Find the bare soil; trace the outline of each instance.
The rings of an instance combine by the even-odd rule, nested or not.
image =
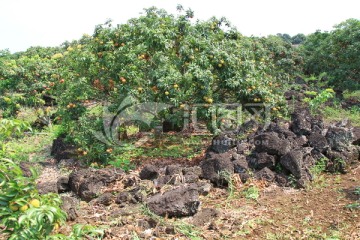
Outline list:
[[[356,167],[346,174],[321,174],[305,189],[283,188],[273,184],[269,185],[262,181],[252,180],[243,185],[235,176],[233,181],[234,191],[230,194],[229,189],[213,188],[208,196],[201,197],[201,209],[216,209],[219,213],[216,217],[202,220],[203,226],[193,226],[195,217],[179,219],[168,219],[155,216],[148,212],[144,206],[137,204],[121,208],[113,202],[110,206],[104,206],[91,202],[81,202],[78,213],[79,217],[73,222],[61,227],[60,231],[65,233],[70,231],[70,226],[77,223],[107,227],[105,239],[347,239],[351,240],[360,239],[360,210],[345,207],[358,200],[359,196],[354,194],[353,190],[360,185],[360,167]],[[261,195],[255,200],[247,199],[244,190],[251,186],[256,187]],[[121,182],[117,182],[103,191],[110,192],[122,187]],[[160,159],[161,163],[173,163],[174,159]],[[134,176],[138,175],[138,171],[131,172]],[[154,158],[148,161],[155,164]]]

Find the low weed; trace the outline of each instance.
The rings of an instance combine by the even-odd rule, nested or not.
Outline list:
[[[235,187],[234,180],[232,176],[233,175],[226,171],[221,171],[219,174],[220,177],[224,179],[227,183],[228,187],[227,188],[229,195],[228,194],[228,199],[232,199],[235,195]]]
[[[108,163],[116,168],[120,168],[124,170],[125,172],[129,172],[130,170],[135,168],[135,166],[131,161],[130,159],[121,157],[118,157],[114,160]]]
[[[346,209],[353,210],[359,210],[360,208],[360,203],[358,202],[354,202],[356,203],[352,203],[345,206]]]
[[[99,240],[103,239],[103,238],[105,234],[104,229],[90,225],[76,224],[72,227],[72,231],[68,236],[61,234],[57,234],[49,236],[47,239],[52,240],[71,240],[86,239]]]
[[[253,200],[257,200],[258,199],[260,195],[259,193],[259,189],[255,186],[250,186],[250,187],[242,191],[243,195],[244,193],[245,198]]]
[[[311,173],[316,177],[321,173],[325,171],[329,160],[326,158],[323,158],[319,159],[316,163],[310,170]]]
[[[152,212],[146,205],[142,205],[142,213],[147,216],[148,216],[156,221],[161,225],[168,225],[170,224],[174,226],[175,231],[185,236],[189,239],[194,240],[201,240],[200,234],[201,234],[200,230],[198,229],[193,225],[187,223],[182,220],[176,220],[172,222],[168,221]]]
[[[175,229],[175,231],[182,234],[188,238],[188,239],[195,240],[199,240],[204,239],[200,237],[201,232],[195,226],[184,222],[185,221],[177,220],[174,225]]]
[[[355,195],[359,195],[359,197],[358,201],[355,202],[347,205],[345,207],[346,209],[355,210],[360,210],[360,187],[358,187],[354,189],[353,192]]]
[[[292,174],[291,174],[287,177],[288,179],[289,185],[294,188],[298,187],[297,186],[297,181],[296,177]]]

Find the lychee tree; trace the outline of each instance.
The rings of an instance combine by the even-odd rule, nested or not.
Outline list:
[[[107,146],[96,139],[91,133],[102,130],[101,111],[103,105],[107,105],[114,115],[125,98],[130,95],[142,102],[157,102],[170,104],[174,107],[162,116],[180,122],[181,111],[188,105],[201,104],[212,106],[219,103],[265,103],[274,108],[284,103],[280,86],[284,84],[294,72],[294,67],[297,63],[295,50],[278,37],[266,38],[246,37],[241,34],[224,18],[212,18],[206,21],[194,20],[194,13],[190,10],[185,11],[179,6],[179,15],[175,16],[155,8],[146,9],[142,16],[130,20],[125,24],[113,26],[111,20],[96,27],[93,36],[85,35],[79,40],[64,43],[59,48],[49,49],[35,49],[25,54],[16,56],[15,60],[7,60],[15,72],[11,77],[16,77],[16,87],[31,83],[22,87],[27,95],[50,94],[56,97],[58,106],[57,120],[62,122],[64,133],[82,149],[81,153],[88,153],[87,158],[97,158],[106,159],[109,154],[105,152]],[[10,79],[6,72],[0,68],[0,76]],[[203,117],[210,117],[205,109]]]
[[[99,130],[102,126],[99,119],[101,113],[94,114],[93,108],[86,107],[89,102],[106,103],[115,111],[126,96],[134,96],[141,102],[158,102],[170,104],[179,109],[186,104],[201,104],[263,102],[272,107],[283,104],[283,99],[278,87],[289,79],[293,64],[291,49],[277,38],[277,41],[243,36],[224,18],[212,18],[207,21],[193,21],[193,11],[181,11],[177,17],[155,8],[145,9],[145,15],[130,20],[125,24],[113,26],[111,20],[96,27],[93,36],[84,35],[80,40],[66,45],[66,49],[56,60],[59,66],[57,78],[58,84],[54,87],[60,107],[59,114],[67,133],[72,135],[78,144],[90,148],[96,141],[88,130]],[[95,147],[102,153],[107,146],[100,147]],[[288,69],[280,70],[286,63]],[[87,153],[92,153],[91,149],[86,149]],[[278,46],[280,50],[274,49]]]

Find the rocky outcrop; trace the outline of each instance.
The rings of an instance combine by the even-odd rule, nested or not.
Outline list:
[[[153,165],[145,165],[142,169],[140,173],[139,174],[140,179],[145,180],[151,180],[156,179],[159,175],[158,168]]]
[[[58,193],[63,193],[71,191],[71,189],[69,185],[69,177],[65,176],[58,178],[57,183],[57,189]]]
[[[217,186],[226,186],[228,177],[235,173],[239,175],[243,183],[252,175],[259,179],[277,183],[282,186],[288,186],[288,178],[299,187],[304,187],[308,181],[313,179],[311,171],[318,161],[326,162],[326,170],[332,172],[346,172],[346,168],[350,165],[359,161],[359,147],[354,145],[360,140],[355,128],[351,128],[346,124],[338,124],[327,128],[320,117],[313,117],[306,108],[299,108],[293,113],[291,122],[284,122],[279,121],[270,123],[266,128],[261,128],[252,121],[246,123],[236,131],[231,134],[223,135],[214,138],[211,146],[208,150],[204,160],[200,164],[202,171],[201,177],[210,181]],[[238,138],[242,138],[238,142],[234,141]],[[215,144],[223,144],[216,148]],[[248,133],[246,139],[243,135]]]
[[[228,176],[229,176],[234,173],[234,165],[232,161],[231,162],[232,156],[233,155],[229,152],[221,153],[212,152],[208,152],[207,157],[207,159],[206,159],[200,163],[200,166],[202,170],[202,178],[210,180],[212,183],[218,186],[223,186],[227,185],[228,181]]]
[[[325,136],[326,140],[327,140],[331,149],[337,151],[344,151],[351,143],[351,139],[352,141],[353,137],[351,130],[343,127],[330,127],[327,132]]]
[[[54,140],[53,141],[52,147],[51,150],[51,156],[52,156],[58,161],[62,160],[63,159],[69,159],[75,156],[76,154],[76,147],[73,145],[65,142],[65,138],[62,136]]]
[[[99,170],[91,169],[84,169],[72,172],[69,177],[60,177],[55,185],[56,192],[62,193],[71,190],[82,200],[89,201],[94,204],[108,206],[114,204],[123,211],[130,208],[144,204],[155,214],[166,217],[183,217],[195,215],[194,222],[198,226],[203,226],[217,218],[221,214],[211,209],[205,209],[198,213],[200,202],[199,195],[207,195],[213,187],[226,187],[236,173],[243,183],[252,178],[275,183],[281,186],[290,186],[305,187],[307,183],[313,179],[313,169],[317,163],[325,164],[326,170],[330,172],[340,172],[345,173],[349,165],[359,162],[359,146],[356,145],[359,140],[358,135],[350,126],[341,124],[325,127],[320,117],[312,117],[306,109],[300,109],[292,115],[292,121],[279,121],[273,122],[263,128],[253,121],[248,122],[234,132],[216,136],[207,150],[204,157],[198,166],[187,166],[176,164],[160,167],[149,164],[144,166],[139,173],[135,171],[126,175],[121,169],[107,168]],[[118,188],[116,194],[102,191],[107,185],[119,180],[122,189]],[[66,207],[70,219],[74,219],[77,215],[75,207]]]
[[[200,206],[198,186],[195,184],[185,186],[180,186],[179,188],[175,188],[168,191],[163,194],[159,193],[149,198],[146,203],[149,209],[156,214],[160,216],[177,217],[191,216],[195,214]]]
[[[101,188],[117,180],[120,175],[124,174],[123,170],[119,169],[110,168],[106,168],[98,170],[92,169],[84,169],[77,171],[72,172],[69,177],[69,185],[71,190],[78,195],[81,199],[85,201],[89,201],[98,196],[101,192]]]
[[[214,137],[210,149],[216,153],[224,153],[236,146],[236,141],[232,138],[225,134],[221,134],[221,135]]]
[[[290,145],[289,141],[284,140],[278,137],[278,136],[279,135],[274,132],[268,132],[270,133],[265,133],[257,135],[254,139],[255,147],[255,151],[259,153],[263,152],[267,153],[271,155],[275,155],[280,156],[285,154],[290,151]]]
[[[67,213],[67,220],[73,221],[78,217],[77,208],[78,210],[79,201],[77,198],[69,196],[61,196],[62,203],[61,208],[61,209]]]

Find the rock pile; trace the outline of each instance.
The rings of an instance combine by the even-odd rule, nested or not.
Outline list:
[[[223,172],[230,174],[236,173],[240,175],[242,181],[246,181],[251,175],[270,182],[275,182],[282,186],[286,186],[290,185],[289,179],[298,187],[303,187],[313,178],[311,169],[320,161],[326,164],[326,170],[332,172],[345,172],[350,165],[359,161],[359,142],[358,129],[352,128],[345,123],[340,123],[336,125],[326,127],[321,118],[312,116],[307,109],[299,109],[292,114],[291,122],[273,122],[265,129],[254,122],[249,122],[236,131],[220,135],[214,138],[211,145],[207,151],[206,157],[200,164],[202,171],[202,178],[210,180],[214,184],[218,186],[227,185],[227,179]],[[245,132],[247,137],[241,139]]]
[[[212,187],[226,187],[232,174],[237,174],[244,183],[251,177],[276,183],[281,186],[288,186],[305,187],[307,183],[313,179],[313,168],[319,163],[324,165],[326,171],[343,173],[354,163],[359,163],[360,137],[359,128],[353,128],[345,121],[336,125],[326,126],[320,117],[312,117],[307,109],[299,109],[292,114],[291,122],[281,121],[272,122],[265,128],[253,121],[249,121],[236,131],[224,133],[214,137],[211,145],[207,150],[204,158],[198,166],[169,165],[161,168],[154,165],[145,165],[139,173],[127,174],[120,169],[113,168],[95,169],[87,168],[74,171],[68,176],[61,176],[57,182],[57,191],[61,193],[71,191],[84,201],[106,206],[117,204],[120,209],[127,209],[140,203],[144,204],[154,213],[161,216],[174,217],[192,216],[197,213],[200,208],[199,196],[208,194]],[[64,209],[68,212],[70,220],[76,218],[76,199],[64,197]],[[60,140],[53,143],[62,151],[54,151],[59,158],[64,155],[67,157],[65,148]],[[104,192],[103,189],[112,185],[120,184],[116,191]]]

